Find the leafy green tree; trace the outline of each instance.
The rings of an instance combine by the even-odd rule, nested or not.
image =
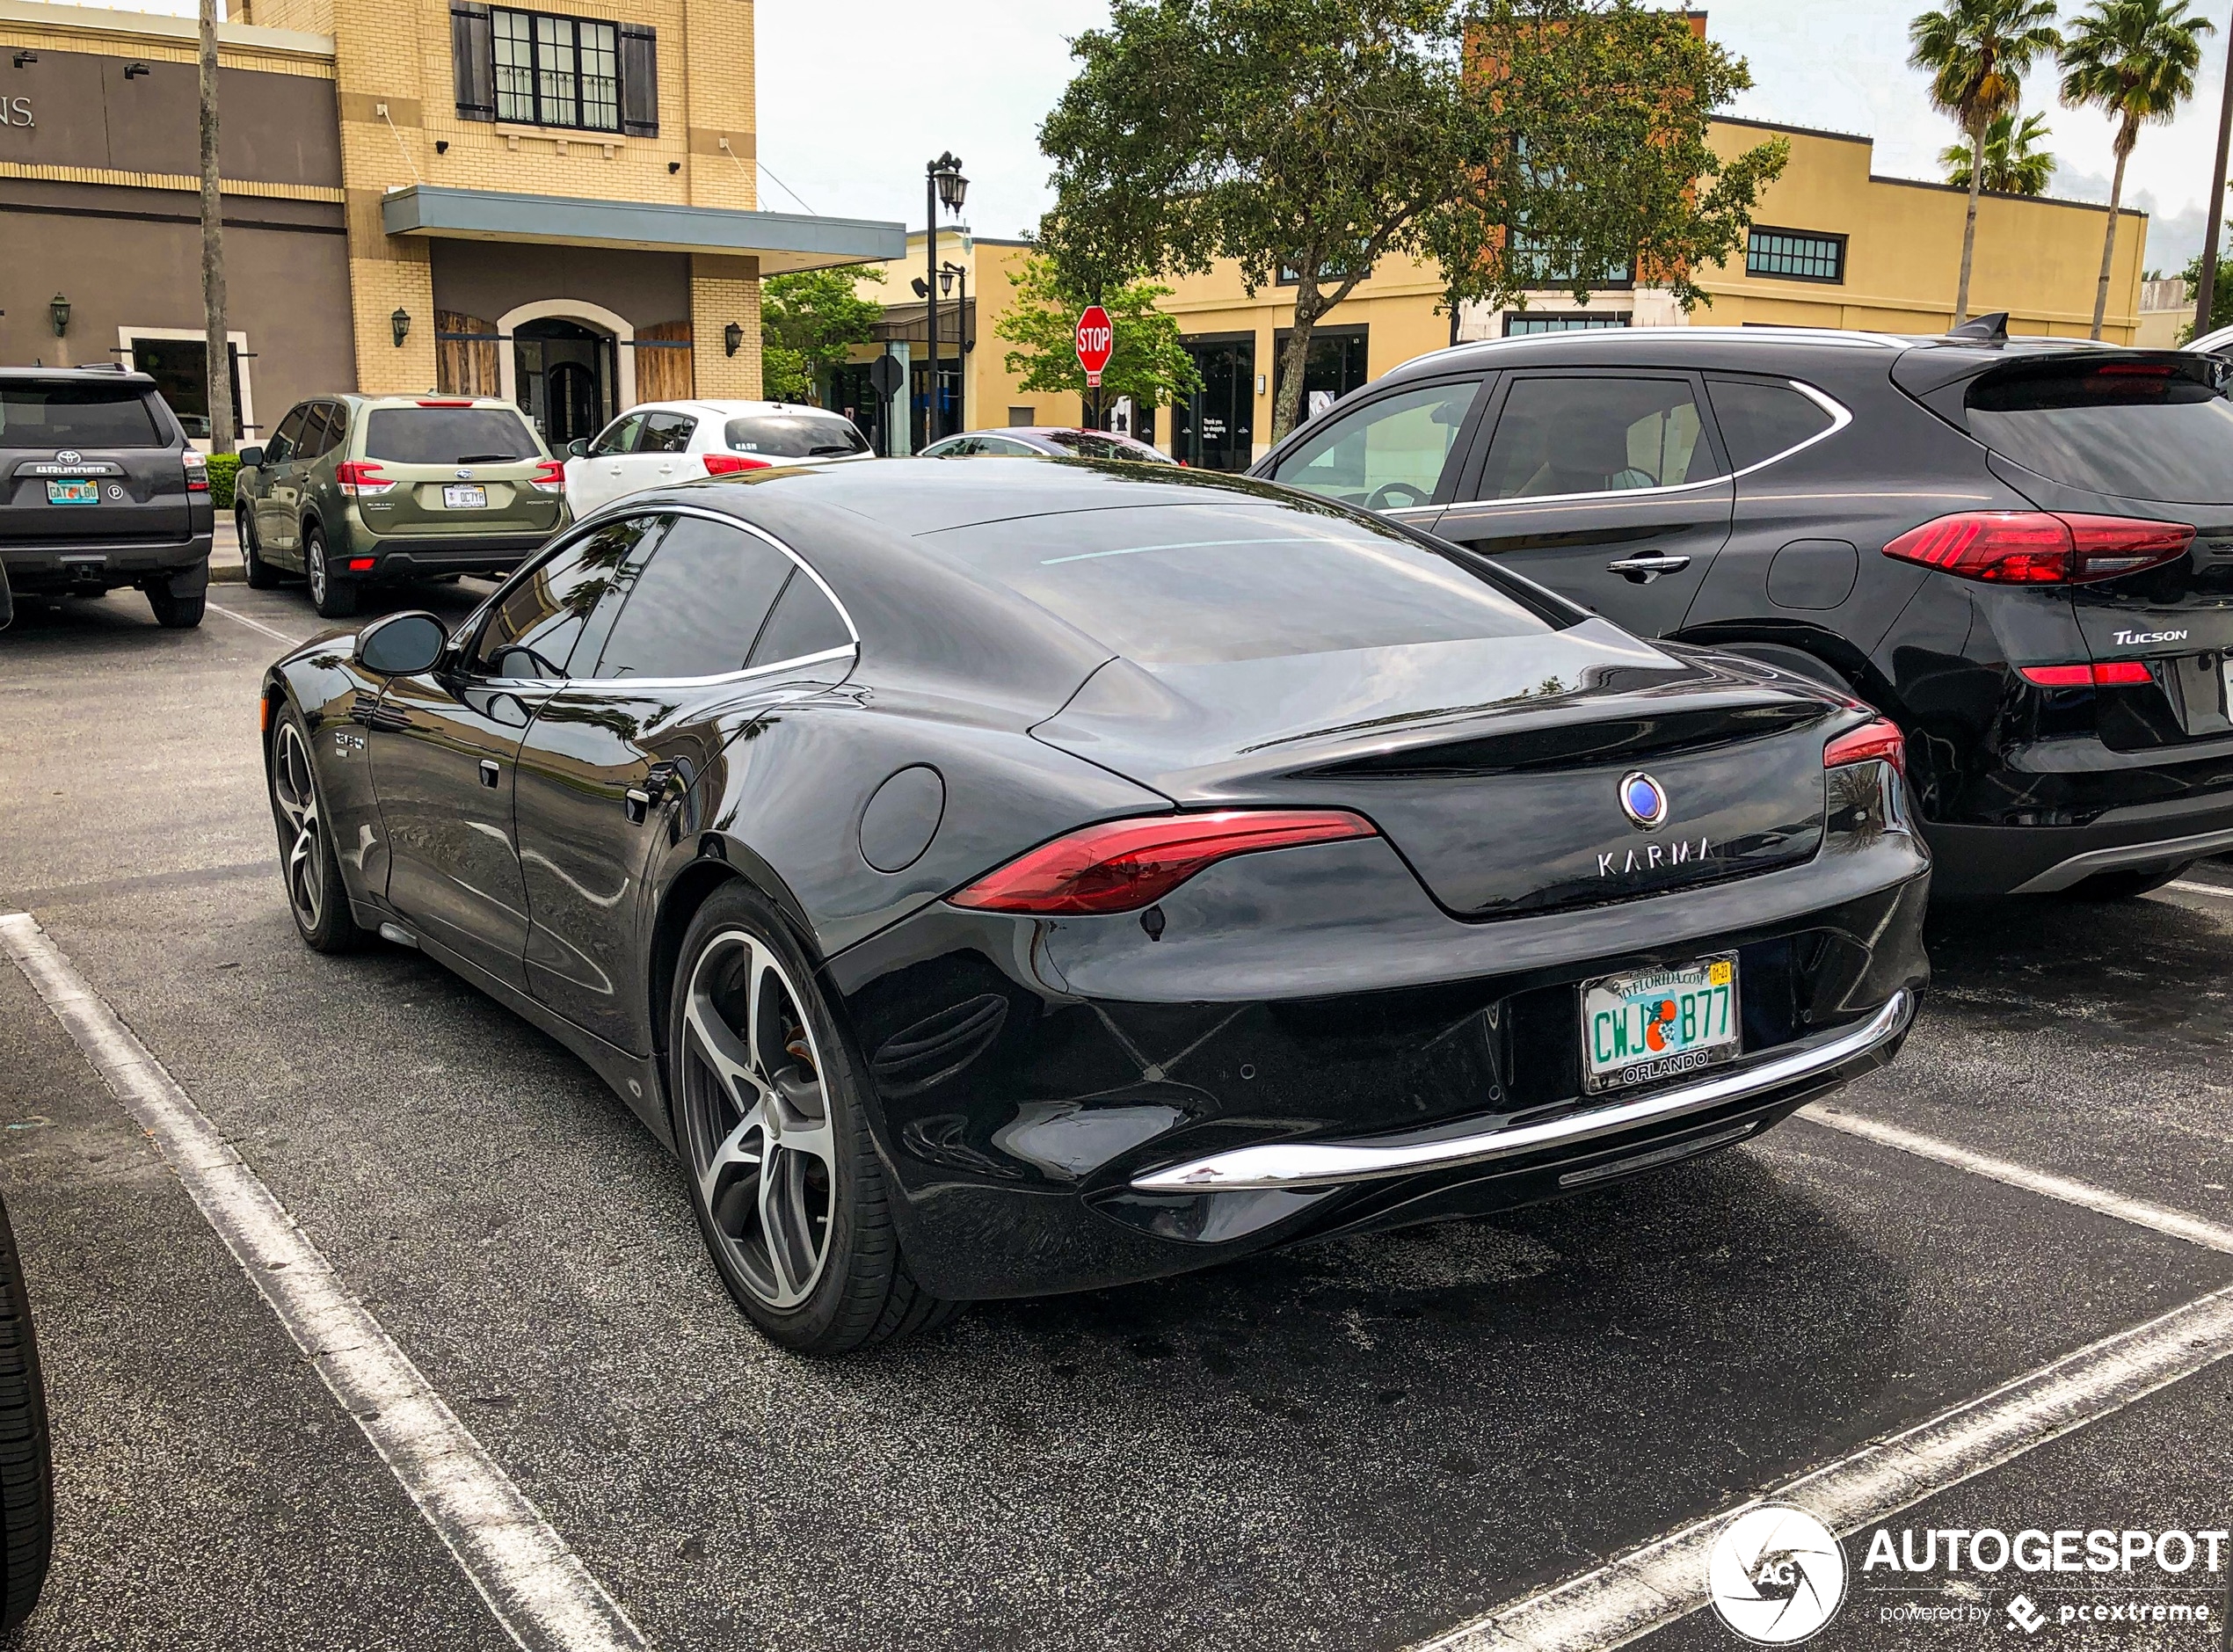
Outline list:
[[[1141,279],[1103,287],[1097,299],[1109,315],[1114,337],[1112,354],[1102,376],[1102,393],[1110,399],[1130,396],[1138,405],[1152,408],[1170,404],[1203,388],[1192,357],[1183,345],[1177,318],[1155,308],[1171,290]],[[1049,258],[1036,256],[1024,261],[1015,281],[1015,299],[994,331],[1002,341],[1018,346],[1006,354],[1003,364],[1026,391],[1085,392],[1085,378],[1075,353],[1075,327],[1080,314],[1095,298],[1066,280],[1058,266]]]
[[[2219,280],[2213,283],[2211,311],[2205,331],[2214,331],[2233,325],[2233,280]],[[2200,278],[2201,253],[2198,251],[2181,271],[2187,302],[2192,304],[2198,299]],[[2181,327],[2178,341],[2182,346],[2195,336],[2191,320]],[[2224,255],[2221,251],[2220,270],[2227,269]]]
[[[1684,17],[1626,0],[1113,0],[1109,25],[1073,41],[1079,70],[1039,132],[1058,195],[1040,233],[1068,288],[1090,295],[1145,274],[1204,273],[1220,258],[1236,261],[1247,290],[1291,282],[1295,310],[1277,381],[1272,440],[1297,424],[1313,330],[1388,256],[1412,256],[1437,265],[1450,307],[1467,300],[1507,302],[1531,285],[1566,284],[1582,293],[1631,267],[1665,283],[1686,308],[1705,296],[1691,273],[1741,248],[1758,189],[1779,170],[1787,149],[1773,140],[1725,164],[1706,143],[1712,110],[1751,83],[1741,62],[1693,34]]]
[[[761,289],[762,394],[771,400],[807,403],[818,399],[821,370],[843,363],[850,346],[870,342],[883,314],[882,303],[859,295],[856,282],[884,282],[882,269],[855,267],[785,273],[767,278]]]
[[[1983,152],[1987,130],[1995,118],[2020,107],[2022,76],[2034,60],[2060,48],[2054,0],[1949,0],[1944,10],[1924,12],[1910,22],[1910,64],[1931,72],[1930,99],[1968,135],[1971,154]],[[1954,314],[1956,326],[1968,320],[1979,199],[1983,179],[1982,169],[1972,169]]]
[[[2042,194],[2054,174],[2055,156],[2039,147],[2048,134],[2043,113],[2028,115],[2018,127],[2012,110],[1995,117],[1987,128],[1984,142],[1984,190],[2028,196]],[[1972,149],[1967,142],[1943,149],[1940,157],[1951,186],[1967,190],[1970,184]]]
[[[2099,339],[2110,286],[2120,204],[2127,165],[2143,125],[2168,123],[2193,92],[2200,58],[2200,34],[2215,30],[2214,23],[2188,12],[2188,0],[2097,0],[2075,20],[2060,55],[2062,99],[2071,106],[2098,106],[2117,123],[2112,147],[2115,156],[2106,228],[2090,338]]]

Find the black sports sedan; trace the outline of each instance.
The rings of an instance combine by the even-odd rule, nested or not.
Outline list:
[[[709,481],[634,497],[564,534],[454,632],[406,613],[302,646],[265,683],[265,757],[289,899],[303,939],[323,951],[382,937],[419,948],[577,1051],[682,1159],[702,1231],[736,1301],[775,1340],[837,1352],[927,1326],[958,1302],[1143,1281],[1309,1237],[1414,1223],[1561,1195],[1740,1141],[1895,1052],[1927,972],[1918,935],[1929,865],[1903,802],[1899,732],[1850,701],[1756,664],[1645,643],[1474,556],[1349,508],[1243,479],[1081,462],[981,467],[918,460]]]

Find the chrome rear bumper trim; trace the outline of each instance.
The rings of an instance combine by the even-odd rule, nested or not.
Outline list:
[[[1273,1143],[1241,1148],[1140,1175],[1130,1184],[1138,1191],[1172,1193],[1322,1188],[1462,1167],[1589,1140],[1749,1098],[1800,1082],[1867,1055],[1901,1034],[1913,1016],[1914,997],[1903,988],[1858,1028],[1704,1081],[1538,1124],[1427,1139]]]
[[[2135,866],[2195,859],[2233,848],[2233,828],[2184,837],[2098,849],[2073,855],[2030,878],[2012,891],[2016,893],[2051,893],[2067,889],[2096,873]]]

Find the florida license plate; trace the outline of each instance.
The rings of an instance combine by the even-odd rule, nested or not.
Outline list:
[[[444,507],[450,509],[481,509],[488,507],[487,490],[483,484],[446,484],[443,490]]]
[[[1582,984],[1582,1027],[1586,1094],[1644,1084],[1732,1060],[1739,1054],[1742,1025],[1736,956],[1723,953],[1681,966],[1610,975]]]
[[[50,479],[46,483],[47,499],[49,505],[93,505],[98,502],[98,483],[91,479],[75,479],[64,480]]]

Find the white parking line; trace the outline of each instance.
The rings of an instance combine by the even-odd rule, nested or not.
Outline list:
[[[290,646],[299,646],[306,639],[292,637],[245,615],[214,603],[206,603],[207,611],[228,618]]]
[[[2200,1299],[2142,1326],[2112,1335],[1981,1396],[1703,1521],[1626,1553],[1596,1570],[1504,1607],[1421,1645],[1415,1652],[1577,1652],[1618,1647],[1686,1616],[1706,1604],[1707,1554],[1726,1522],[1757,1501],[1786,1503],[1806,1510],[1845,1537],[2233,1356],[2233,1287]]]
[[[2233,889],[2188,880],[2173,880],[2161,887],[2192,893],[2198,893],[2221,899],[2233,899]]]
[[[2090,1183],[2036,1170],[1819,1103],[1800,1109],[1798,1117],[1873,1142],[2221,1252],[2233,1253],[2233,1228],[2186,1213],[2123,1196]]]
[[[196,1204],[333,1394],[392,1471],[510,1636],[527,1652],[643,1652],[644,1637],[524,1493],[507,1478],[372,1314],[347,1292],[329,1263],[260,1179],[28,913],[0,913],[0,942],[129,1113],[152,1136]]]

